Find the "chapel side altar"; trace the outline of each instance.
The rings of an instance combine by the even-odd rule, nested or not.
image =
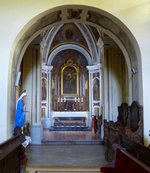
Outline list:
[[[89,116],[89,112],[87,111],[60,111],[62,112],[56,111],[52,111],[51,114],[51,125],[54,126],[55,117],[56,118],[85,118],[86,127],[87,125],[88,127]]]

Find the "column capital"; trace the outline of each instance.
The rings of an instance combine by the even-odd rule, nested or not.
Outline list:
[[[95,64],[97,65],[87,66],[86,67],[90,74],[91,73],[100,72],[101,66],[101,64]]]
[[[42,65],[42,71],[45,72],[50,73],[53,68],[53,66]]]

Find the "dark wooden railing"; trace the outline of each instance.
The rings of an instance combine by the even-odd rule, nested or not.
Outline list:
[[[20,138],[19,140],[19,136],[14,136],[16,137],[13,137],[6,141],[0,144],[0,173],[20,173],[21,166],[22,164],[23,159],[24,161],[25,155],[25,150],[21,143]]]
[[[131,140],[126,136],[124,136],[120,135],[119,138],[119,143],[122,147],[126,149],[126,151],[127,151],[133,155],[139,160],[146,164],[146,165],[150,166],[150,149],[142,144],[136,142]]]

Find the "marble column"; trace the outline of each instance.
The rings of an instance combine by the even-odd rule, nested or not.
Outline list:
[[[98,65],[87,66],[86,68],[88,69],[89,73],[89,127],[91,127],[92,119],[92,115],[94,115],[94,108],[93,93],[93,74],[96,73],[100,73],[100,64],[96,64]],[[98,84],[101,85],[101,83]],[[102,88],[100,87],[99,87],[100,89]],[[100,92],[101,94],[101,91]]]
[[[46,105],[46,115],[44,120],[44,124],[45,128],[49,128],[51,125],[52,120],[51,119],[51,71],[53,68],[53,66],[48,66],[44,65],[43,67],[42,65],[42,72],[47,73],[47,85],[46,90],[47,88],[46,94],[47,92],[46,100],[47,104]]]

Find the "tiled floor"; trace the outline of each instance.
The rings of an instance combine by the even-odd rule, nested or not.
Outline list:
[[[93,142],[99,142],[101,139],[91,131],[51,131],[47,129],[46,128],[43,132],[43,144],[41,145],[32,145],[28,146],[26,150],[26,154],[28,158],[28,161],[26,171],[28,173],[32,172],[33,173],[61,173],[59,172],[66,173],[98,173],[100,169],[101,166],[106,164],[105,156],[105,149],[104,145],[95,145],[96,143]],[[88,142],[92,143],[93,145],[88,145],[87,141]],[[68,142],[66,143],[58,143],[60,142]],[[71,144],[69,145],[61,145],[63,144]],[[46,144],[52,144],[50,145],[44,145]],[[74,144],[79,144],[77,145],[72,145]],[[87,145],[82,145],[85,144]]]
[[[43,132],[43,141],[44,143],[53,142],[63,142],[61,141],[68,142],[66,141],[71,142],[79,142],[79,141],[84,143],[87,142],[100,142],[101,140],[99,136],[94,134],[94,132],[90,131],[50,131],[47,129],[46,128]]]
[[[106,164],[106,161],[104,155],[105,151],[105,147],[102,145],[32,145],[27,147],[26,152],[27,158],[28,156],[27,170],[32,170],[32,169],[36,170],[49,169],[47,168],[56,169],[56,168],[61,170],[64,169],[68,169],[72,168],[77,169],[85,169],[89,170],[93,168],[98,170],[101,166]]]

